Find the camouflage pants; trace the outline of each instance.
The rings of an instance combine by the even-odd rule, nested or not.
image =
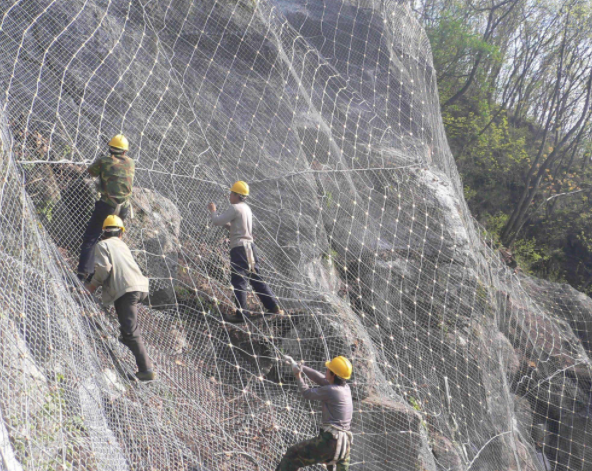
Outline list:
[[[337,441],[330,433],[322,431],[318,436],[296,444],[289,448],[276,469],[276,471],[295,471],[301,468],[321,463],[326,463],[334,459]],[[328,466],[328,471],[345,471],[349,470],[350,458],[349,454],[344,460],[338,462],[336,466]]]

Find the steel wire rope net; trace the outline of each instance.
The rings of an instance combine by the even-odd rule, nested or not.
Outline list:
[[[354,399],[352,470],[584,470],[592,467],[590,411],[591,300],[569,287],[529,278],[506,267],[486,234],[472,220],[462,195],[462,186],[443,132],[429,44],[409,5],[402,1],[244,0],[206,1],[20,0],[0,3],[0,98],[2,145],[0,163],[0,451],[5,469],[172,470],[272,470],[289,445],[317,433],[321,408],[300,398],[289,368],[278,360],[285,353],[321,370],[325,359],[342,354],[352,359],[355,371],[351,383]],[[134,218],[127,220],[125,239],[151,282],[149,303],[140,310],[141,327],[160,379],[151,385],[135,384],[126,378],[134,371],[133,356],[117,342],[117,317],[82,290],[74,275],[80,242],[97,193],[85,167],[105,152],[108,138],[121,131],[128,137],[137,171],[133,196]],[[238,178],[249,182],[263,274],[287,314],[230,326],[221,319],[233,310],[226,232],[210,225],[204,205],[211,200],[224,207],[229,185]],[[250,292],[251,309],[262,310]]]

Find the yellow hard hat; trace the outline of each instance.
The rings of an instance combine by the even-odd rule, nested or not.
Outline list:
[[[129,143],[126,137],[122,134],[118,134],[111,139],[108,144],[111,148],[112,147],[126,151],[129,149]]]
[[[249,195],[249,187],[247,183],[243,181],[238,181],[234,183],[230,189],[230,191],[236,193],[240,195],[247,196]]]
[[[325,362],[325,366],[337,376],[346,380],[350,378],[352,374],[353,368],[351,362],[346,358],[342,356],[337,356],[333,360]]]
[[[123,222],[119,216],[114,215],[110,215],[104,220],[102,230],[103,228],[103,231],[109,230],[106,228],[116,228],[121,229],[122,232],[125,232],[125,228],[123,224]]]

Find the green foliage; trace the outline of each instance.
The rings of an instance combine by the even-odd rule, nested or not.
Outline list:
[[[325,194],[325,205],[327,209],[330,209],[332,207],[333,201],[333,196],[331,191],[327,191]]]
[[[524,129],[517,129],[510,126],[507,118],[503,112],[492,122],[492,112],[489,106],[482,100],[470,98],[443,111],[443,119],[449,142],[454,153],[466,188],[465,192],[472,209],[476,210],[478,219],[482,213],[491,214],[501,209],[509,211],[512,202],[511,193],[506,189],[520,186],[520,177],[527,167],[530,161]]]
[[[488,215],[486,218],[486,226],[491,232],[495,236],[499,236],[508,219],[508,215],[500,211],[499,211],[494,215]]]
[[[482,35],[476,32],[474,26],[466,19],[465,12],[466,5],[462,2],[451,3],[451,7],[445,10],[434,27],[427,25],[426,29],[432,48],[434,67],[438,73],[440,98],[443,103],[454,94],[458,85],[457,77],[462,76],[470,65],[470,59],[478,54],[489,56],[494,60],[499,60],[500,56],[497,47],[483,40]]]
[[[503,16],[503,10],[496,11],[493,18],[500,19],[496,32],[485,34],[490,12],[487,2],[473,4],[454,0],[450,2],[426,2],[422,20],[431,43],[442,110],[442,117],[448,140],[464,184],[464,195],[473,215],[486,229],[486,237],[491,238],[494,247],[501,248],[501,234],[525,189],[526,176],[536,159],[541,143],[544,120],[531,110],[548,106],[550,85],[556,77],[560,40],[538,33],[541,21],[554,21],[557,26],[547,32],[561,39],[566,24],[563,3],[544,0],[535,4],[519,3],[511,14]],[[545,170],[543,179],[514,242],[508,249],[520,270],[552,280],[567,281],[575,287],[592,295],[592,214],[590,201],[592,182],[592,143],[584,138],[575,152],[566,152]],[[531,41],[541,40],[538,61],[547,64],[543,70],[533,69],[533,74],[525,77],[524,87],[515,100],[504,101],[507,93],[516,93],[514,86],[519,82],[504,82],[512,71],[523,44],[513,36],[519,32]],[[573,25],[570,35],[577,47],[592,38],[589,27],[592,10],[592,3],[580,2],[571,8],[569,25]],[[547,139],[539,163],[553,151],[553,142],[559,135]],[[470,75],[472,81],[461,97],[450,103],[449,99],[463,89]],[[530,8],[530,17],[515,15],[523,8]],[[569,54],[578,54],[578,49],[571,48]]]
[[[421,405],[419,401],[413,396],[409,396],[408,399],[409,404],[416,410],[419,411],[421,411]]]
[[[174,288],[175,293],[178,302],[189,302],[193,300],[194,300],[195,296],[194,292],[187,288],[177,285]]]
[[[501,245],[500,235],[508,220],[508,215],[500,211],[493,215],[486,214],[483,215],[482,220],[485,226],[486,230],[485,236],[490,239],[491,239],[495,248],[499,248]]]
[[[329,263],[333,262],[337,259],[338,255],[337,251],[331,248],[322,254],[322,256],[323,260],[327,261]]]
[[[535,238],[530,239],[517,239],[514,245],[514,255],[520,267],[525,271],[529,273],[536,273],[536,267],[547,260],[549,256],[545,253],[544,248],[539,247]]]
[[[474,189],[469,186],[470,185],[464,184],[463,189],[464,197],[467,202],[478,195],[478,191]]]
[[[578,235],[577,233],[577,238],[582,244],[586,249],[588,252],[592,253],[592,237],[587,233],[583,230],[582,229]],[[588,219],[590,218],[590,214],[585,215]]]
[[[36,207],[37,212],[42,218],[46,223],[51,223],[53,216],[53,211],[55,207],[55,202],[52,200],[43,200],[37,202]]]

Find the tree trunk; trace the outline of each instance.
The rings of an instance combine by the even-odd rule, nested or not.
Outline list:
[[[590,71],[586,86],[586,97],[582,112],[578,120],[556,145],[553,150],[541,165],[538,170],[534,184],[530,186],[534,172],[533,171],[536,164],[531,167],[530,175],[519,204],[516,208],[506,226],[502,234],[502,240],[506,246],[510,246],[515,240],[518,233],[522,228],[525,221],[524,217],[530,205],[537,193],[540,184],[547,168],[558,158],[560,150],[576,131],[580,133],[590,118],[589,110],[592,85],[592,71]]]

